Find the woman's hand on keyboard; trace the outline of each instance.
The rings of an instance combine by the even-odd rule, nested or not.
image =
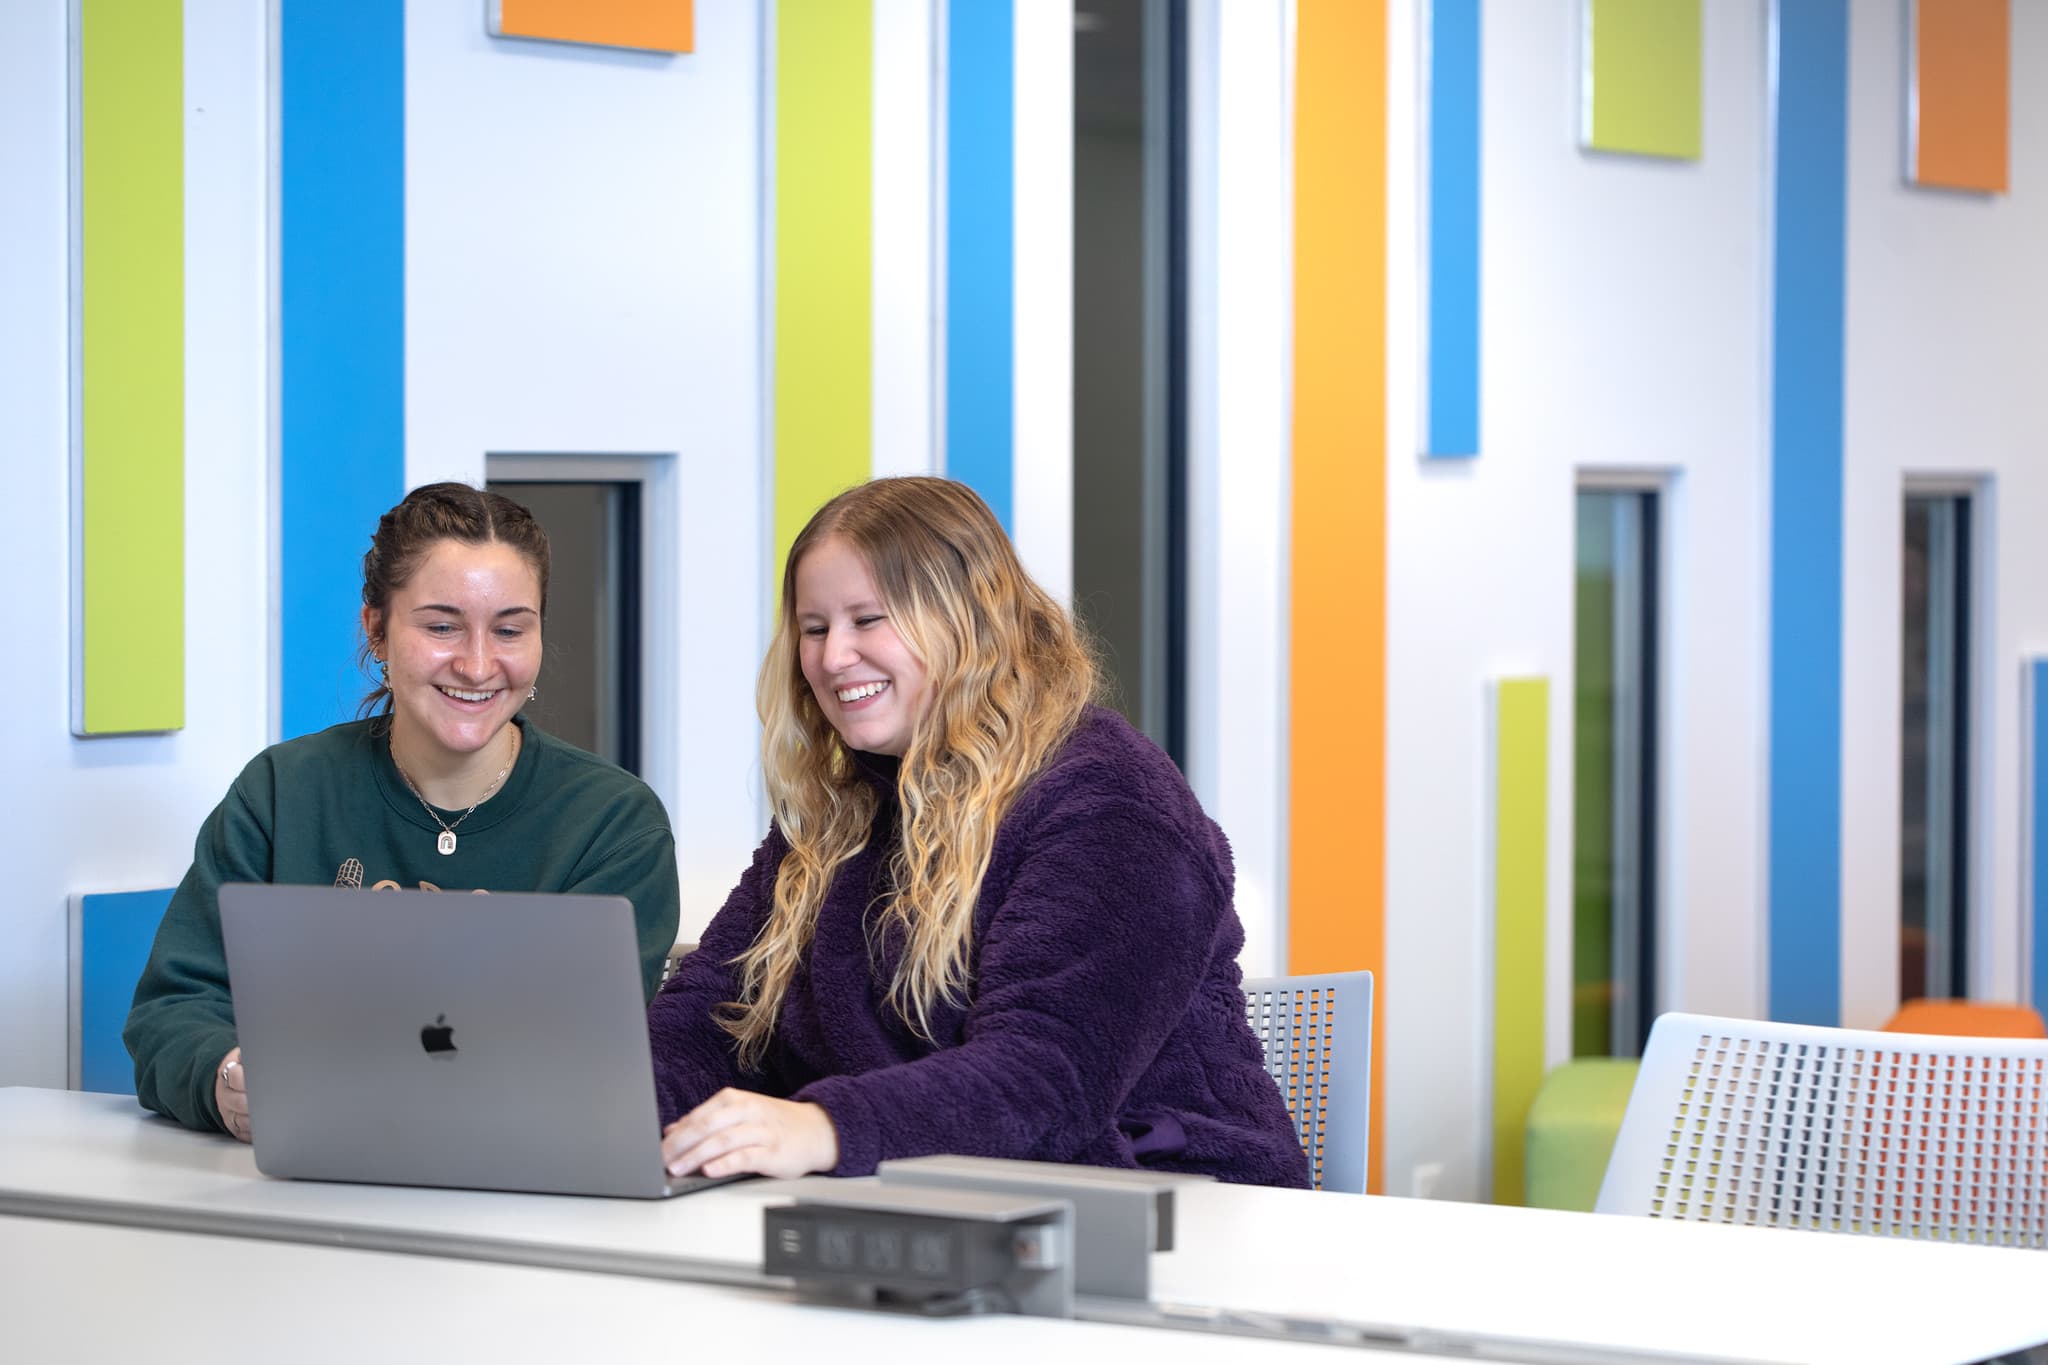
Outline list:
[[[700,1174],[714,1177],[749,1173],[778,1178],[790,1178],[835,1167],[839,1159],[837,1132],[828,1113],[816,1104],[779,1099],[727,1087],[673,1123],[664,1131],[663,1158],[669,1176]]]

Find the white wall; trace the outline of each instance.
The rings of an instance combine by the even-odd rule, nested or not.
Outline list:
[[[1898,97],[1905,31],[1892,6],[1864,2],[1853,11],[1848,180],[1845,527],[1843,943],[1844,1023],[1875,1027],[1898,1005],[1900,788],[1901,508],[1907,480],[1947,476],[1978,485],[1978,553],[1973,762],[1976,766],[1971,981],[1977,995],[2021,1000],[2022,859],[2022,657],[2048,650],[2048,468],[2048,406],[2041,398],[2041,370],[2048,353],[2048,273],[2040,263],[2048,216],[2048,7],[2012,5],[2010,193],[1990,196],[1918,189],[1903,184],[1904,126]]]
[[[1706,159],[1691,165],[1585,155],[1576,148],[1578,0],[1518,0],[1486,6],[1483,57],[1483,455],[1473,462],[1419,459],[1421,293],[1421,0],[1390,4],[1389,179],[1389,591],[1387,944],[1384,1114],[1388,1191],[1409,1193],[1421,1164],[1442,1165],[1438,1194],[1470,1198],[1484,1193],[1490,1088],[1491,915],[1486,683],[1509,672],[1551,677],[1549,1055],[1568,1051],[1573,494],[1581,470],[1649,474],[1667,489],[1666,880],[1667,1001],[1742,1014],[1761,1005],[1759,890],[1764,486],[1764,5],[1709,7],[1705,52]],[[1196,109],[1223,112],[1197,135],[1197,293],[1212,309],[1199,328],[1196,429],[1194,466],[1195,785],[1238,845],[1248,971],[1285,961],[1286,476],[1292,7],[1198,6]]]
[[[408,10],[407,479],[484,478],[486,451],[602,452],[666,457],[650,511],[672,525],[672,554],[663,562],[674,692],[649,756],[678,831],[687,937],[718,907],[764,828],[752,724],[752,688],[767,610],[762,395],[761,17],[747,0],[710,0],[698,7],[699,56],[665,59],[487,40],[478,9],[416,4]],[[0,769],[14,795],[0,838],[11,894],[0,902],[0,1083],[65,1083],[68,896],[171,884],[184,873],[197,825],[268,735],[267,669],[274,642],[269,588],[268,321],[268,12],[263,0],[186,0],[187,722],[175,735],[78,741],[68,735],[69,614],[67,68],[64,0],[0,6],[0,346],[9,522],[0,561],[17,587],[4,610],[11,666],[0,671],[0,704],[11,718]]]
[[[871,466],[874,475],[932,474],[938,465],[938,310],[942,296],[939,249],[943,144],[942,85],[937,0],[874,0],[872,223],[873,288]]]
[[[665,685],[648,698],[647,773],[676,826],[686,940],[719,908],[765,829],[752,696],[770,608],[765,378],[763,41],[773,10],[744,0],[705,0],[696,7],[697,53],[672,57],[489,38],[475,6],[411,3],[406,17],[406,306],[408,483],[484,477],[487,452],[657,456],[648,520],[668,526],[673,558],[656,566],[649,610],[666,625],[647,644]]]
[[[1467,468],[1415,462],[1413,415],[1397,407],[1392,421],[1390,767],[1388,1187],[1425,1160],[1448,1162],[1446,1193],[1480,1193],[1488,1064],[1489,915],[1477,678],[1516,667],[1552,676],[1549,1056],[1569,1053],[1571,657],[1569,500],[1574,470],[1655,470],[1667,488],[1664,830],[1664,1005],[1743,1015],[1763,1009],[1763,750],[1768,501],[1766,5],[1706,10],[1705,158],[1695,165],[1588,156],[1572,146],[1577,4],[1489,5],[1485,25],[1484,457]],[[2025,243],[2041,239],[2039,195],[1971,202],[1900,186],[1901,26],[1891,4],[1858,4],[1852,18],[1845,621],[1845,1023],[1877,1024],[1897,1001],[1899,494],[1906,472],[1994,470],[2001,526],[2048,494],[2023,461],[2044,433],[2037,405],[2028,413],[2025,367],[2041,350],[2042,284]],[[1982,756],[1994,805],[1982,828],[1983,900],[1993,917],[1976,945],[1983,990],[2016,990],[2018,636],[2046,634],[2008,588],[2040,570],[2009,533],[1996,535]],[[2015,86],[2014,164],[2040,143],[2041,101]],[[1400,302],[1406,211],[1395,209],[1396,338],[1421,301]],[[2040,57],[2039,22],[2016,12],[2016,72]],[[1412,146],[1414,98],[1395,93],[1393,147]],[[1412,349],[1395,345],[1394,392],[1414,392]],[[1413,207],[1420,181],[1397,173],[1395,200]]]
[[[1198,796],[1230,840],[1236,867],[1236,903],[1247,936],[1241,963],[1246,975],[1273,975],[1285,970],[1287,599],[1291,314],[1291,7],[1283,0],[1203,0],[1190,7],[1190,243],[1188,776]]]
[[[1073,386],[1072,230],[1073,162],[1073,0],[1025,0],[1014,5],[1013,204],[1013,416],[1012,420],[1013,538],[1025,568],[1055,599],[1067,604],[1072,596]]]
[[[0,573],[10,585],[0,629],[9,663],[0,670],[0,711],[10,717],[0,754],[8,817],[0,825],[0,866],[7,870],[8,894],[0,899],[0,1084],[64,1085],[66,1076],[68,896],[173,885],[185,872],[198,824],[265,740],[271,628],[265,536],[219,534],[220,526],[265,527],[268,516],[265,221],[267,186],[265,5],[262,0],[185,0],[186,726],[180,733],[77,741],[69,735],[71,496],[68,468],[68,97],[65,0],[25,0],[0,6],[0,299],[0,445],[8,490],[6,535],[0,537]]]
[[[1390,426],[1389,1038],[1387,1165],[1389,1190],[1403,1193],[1416,1163],[1446,1161],[1445,1194],[1481,1194],[1490,1080],[1491,925],[1483,680],[1515,671],[1551,677],[1547,1055],[1569,1055],[1574,491],[1580,470],[1651,470],[1666,481],[1667,566],[1663,911],[1667,1003],[1745,1014],[1759,1005],[1759,923],[1737,911],[1757,903],[1764,537],[1764,40],[1762,4],[1708,6],[1704,53],[1704,159],[1693,163],[1586,154],[1576,146],[1581,5],[1571,0],[1487,5],[1483,35],[1482,456],[1471,462],[1418,461],[1417,404],[1394,405]],[[1394,393],[1416,393],[1413,338],[1422,297],[1396,284]],[[1394,277],[1415,254],[1400,230],[1417,221],[1418,177],[1396,175]],[[1395,95],[1394,147],[1413,146],[1415,100]],[[1412,31],[1395,50],[1415,52]]]
[[[1539,671],[1552,677],[1548,1056],[1569,1054],[1572,715],[1571,496],[1575,476],[1648,472],[1666,489],[1661,1006],[1744,1015],[1765,1009],[1764,841],[1769,499],[1768,3],[1705,7],[1705,157],[1697,164],[1587,155],[1576,149],[1578,0],[1493,2],[1484,11],[1483,456],[1470,464],[1416,460],[1420,285],[1409,263],[1418,259],[1418,0],[1393,5],[1391,127],[1388,1029],[1387,1189],[1406,1193],[1418,1164],[1444,1162],[1444,1195],[1485,1193],[1492,948],[1482,681],[1506,671]],[[2048,13],[2014,6],[2012,194],[1990,198],[1911,190],[1901,183],[1903,16],[1892,0],[1858,0],[1852,8],[1849,118],[1844,670],[1844,1023],[1875,1026],[1896,1004],[1899,849],[1899,505],[1906,479],[1930,475],[1975,478],[1989,494],[1988,542],[1981,549],[1974,983],[1984,996],[2020,993],[2020,657],[2048,645],[2048,611],[2029,588],[2048,574],[2048,553],[2030,530],[2048,511],[2048,423],[2032,372],[2048,352],[2048,281],[2037,254],[2048,233],[2048,93],[2024,74],[2048,68]]]

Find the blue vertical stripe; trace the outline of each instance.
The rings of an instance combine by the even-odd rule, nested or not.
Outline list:
[[[1769,1011],[1774,1020],[1825,1025],[1840,1023],[1840,905],[1845,177],[1848,18],[1845,0],[1777,0],[1775,7],[1775,217],[1773,243],[1770,705],[1768,914],[1769,918]]]
[[[280,518],[282,733],[287,739],[350,717],[367,683],[355,665],[362,558],[377,520],[404,492],[404,9],[402,0],[283,0],[280,19]]]
[[[1012,529],[1013,447],[1013,0],[956,0],[947,9],[946,473],[969,484],[984,498],[1006,529]]]
[[[2028,1001],[2038,1010],[2048,1011],[2048,660],[2035,659],[2028,662],[2031,704],[2031,803],[2029,837],[2031,936],[2031,962],[2026,965],[2032,990]]]
[[[1480,447],[1480,75],[1480,0],[1433,0],[1430,19],[1428,313],[1426,454],[1433,457],[1478,455]]]

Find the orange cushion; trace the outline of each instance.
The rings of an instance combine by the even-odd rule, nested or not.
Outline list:
[[[2038,1012],[2026,1005],[1960,1000],[1914,999],[1906,1002],[1884,1026],[1885,1031],[1950,1036],[2048,1038],[2048,1028]]]

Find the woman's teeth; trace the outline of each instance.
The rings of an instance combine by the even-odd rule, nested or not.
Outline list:
[[[878,681],[838,690],[835,694],[838,700],[844,704],[855,702],[878,694],[888,686],[887,681]]]
[[[437,689],[452,698],[467,702],[479,702],[488,701],[495,695],[495,691],[468,691],[441,686]]]

